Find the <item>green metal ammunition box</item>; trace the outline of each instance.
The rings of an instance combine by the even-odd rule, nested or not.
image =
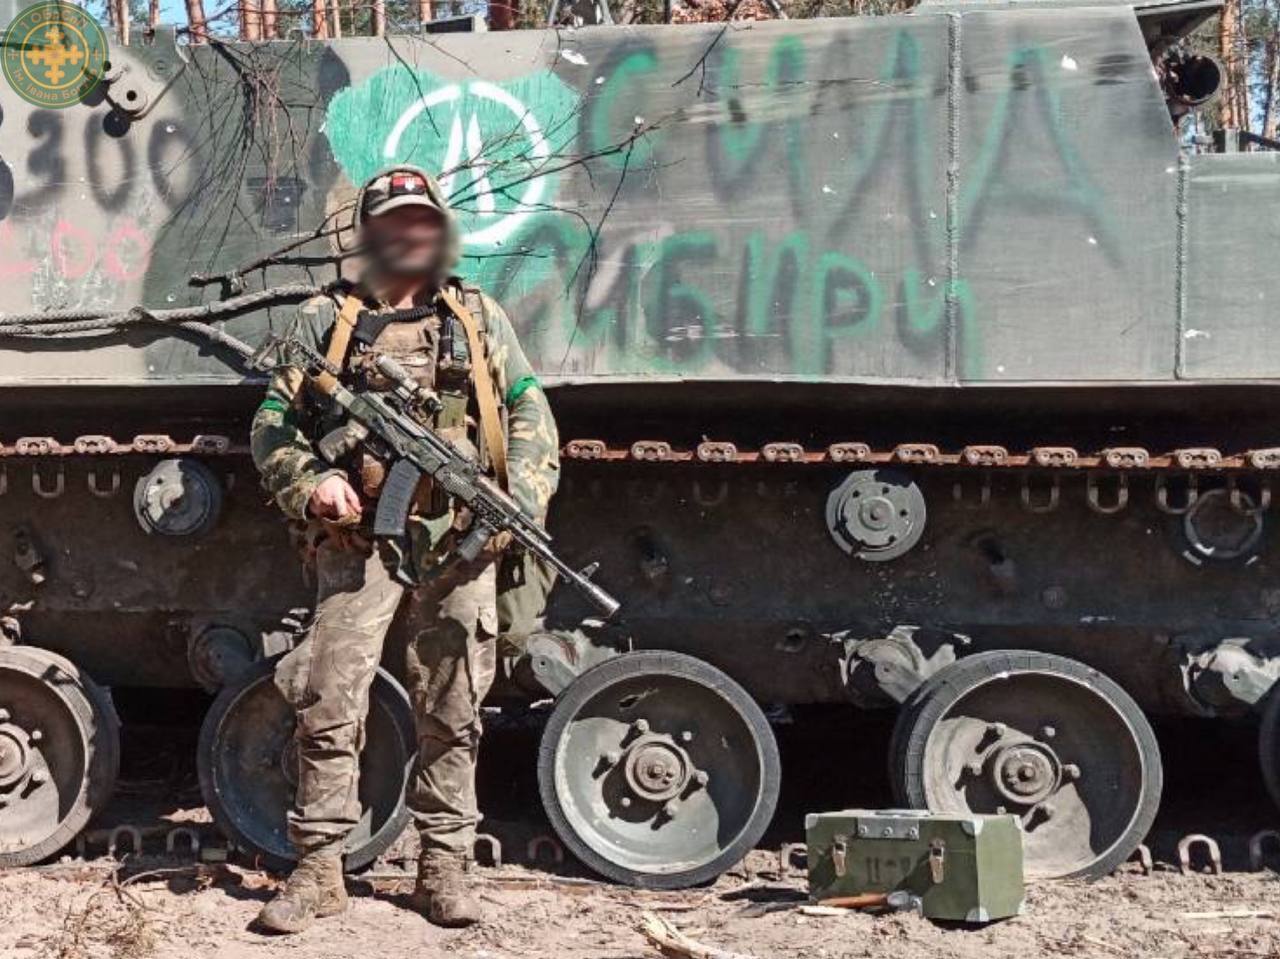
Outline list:
[[[1019,819],[1011,815],[942,814],[911,810],[874,811],[857,809],[807,815],[806,824],[810,896],[816,901],[866,894],[904,892],[918,898],[921,914],[931,919],[983,922],[1020,914],[1024,899],[1023,835]]]

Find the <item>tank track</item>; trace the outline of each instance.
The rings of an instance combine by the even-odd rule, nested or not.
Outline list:
[[[1224,476],[1233,507],[1244,513],[1258,513],[1270,507],[1271,491],[1266,475],[1280,469],[1280,446],[1227,452],[1211,447],[1184,447],[1161,453],[1137,446],[1114,447],[1085,452],[1069,446],[1039,446],[1020,452],[997,445],[968,445],[953,453],[931,443],[901,443],[891,448],[875,449],[863,442],[837,442],[821,448],[808,448],[796,442],[775,441],[748,450],[728,441],[704,441],[689,449],[661,439],[642,439],[620,447],[598,439],[573,439],[563,444],[561,452],[566,461],[607,464],[857,466],[899,466],[966,470],[980,473],[979,497],[988,498],[991,477],[1002,472],[1021,476],[1023,504],[1036,513],[1056,506],[1059,475],[1085,475],[1090,506],[1111,513],[1126,503],[1128,474],[1154,476],[1157,502],[1162,512],[1181,513],[1194,502],[1200,476]],[[243,457],[250,453],[247,444],[237,443],[225,434],[198,434],[185,442],[159,432],[120,439],[98,434],[81,435],[66,444],[50,436],[20,437],[10,444],[0,443],[0,495],[8,488],[7,463],[31,461],[33,490],[45,499],[60,496],[66,485],[60,464],[69,459],[126,456],[164,456]],[[94,495],[109,496],[119,488],[118,473],[104,490],[92,470],[87,480]],[[1246,502],[1236,484],[1240,478],[1254,473],[1261,477]],[[58,473],[50,480],[37,466],[43,460],[59,461]],[[1101,474],[1114,474],[1107,484],[1111,506],[1103,505]],[[1046,474],[1047,490],[1033,489],[1032,474]]]
[[[178,825],[158,819],[124,822],[108,827],[91,828],[81,832],[67,852],[75,854],[53,866],[27,868],[43,869],[66,868],[75,862],[86,863],[104,856],[117,861],[148,856],[163,856],[179,860],[213,863],[227,862],[241,851],[241,862],[254,860],[252,851],[239,849],[211,823],[195,822]],[[495,823],[493,830],[476,835],[475,853],[477,865],[493,869],[516,865],[559,873],[568,860],[562,842],[549,831],[538,832],[528,822]],[[363,875],[367,878],[412,880],[419,849],[415,830],[411,825]],[[803,875],[804,843],[785,843],[776,849],[758,848],[736,868],[751,872],[776,872],[780,878]],[[575,880],[595,884],[600,880]]]
[[[1139,446],[1117,446],[1089,452],[1068,446],[1039,446],[1018,452],[999,445],[966,445],[957,452],[945,451],[934,443],[914,442],[877,449],[863,442],[837,442],[818,448],[787,441],[767,442],[757,448],[743,448],[733,442],[705,440],[689,448],[661,439],[641,439],[622,447],[602,440],[578,438],[563,443],[561,453],[566,461],[590,464],[701,466],[890,466],[963,471],[975,474],[978,490],[968,493],[957,479],[955,499],[973,495],[986,502],[993,477],[1003,474],[1020,477],[1022,504],[1032,512],[1048,512],[1057,506],[1060,480],[1072,475],[1084,476],[1089,506],[1097,512],[1113,513],[1127,505],[1129,476],[1154,478],[1156,503],[1163,513],[1182,514],[1196,501],[1200,478],[1224,480],[1232,505],[1240,513],[1255,515],[1268,509],[1271,502],[1270,474],[1280,470],[1280,446],[1227,452],[1211,447],[1186,447],[1158,453]],[[8,465],[24,462],[32,464],[32,489],[43,498],[56,498],[66,490],[64,462],[132,456],[194,456],[222,458],[248,457],[249,446],[218,433],[198,434],[185,441],[163,433],[144,433],[125,440],[99,434],[79,435],[67,444],[51,436],[26,436],[0,445],[0,495],[8,490]],[[91,493],[100,497],[112,496],[121,486],[118,470],[104,484],[92,468],[87,478]],[[39,465],[48,460],[58,464],[52,477]],[[1237,484],[1248,477],[1247,494]]]
[[[0,443],[0,458],[28,458],[125,455],[172,455],[191,454],[204,456],[243,455],[248,453],[248,445],[233,443],[229,436],[218,434],[197,434],[186,442],[175,440],[169,434],[139,434],[128,440],[118,440],[107,435],[91,434],[78,436],[70,443],[63,443],[51,436],[31,436],[18,438],[11,444]]]
[[[159,819],[151,822],[126,822],[112,827],[87,829],[77,837],[68,856],[51,865],[31,867],[37,871],[74,871],[79,865],[104,857],[121,862],[150,855],[209,864],[228,862],[239,851],[209,823],[174,824]],[[525,824],[498,824],[499,830],[477,834],[475,850],[477,865],[496,870],[515,865],[552,873],[541,877],[543,881],[596,884],[600,881],[562,875],[567,853],[558,838],[547,832],[530,834]],[[735,868],[751,879],[775,876],[780,880],[806,876],[805,843],[788,841],[776,849],[756,849]],[[1204,869],[1218,876],[1224,871],[1220,841],[1204,833],[1190,833],[1176,841],[1176,869],[1184,876]],[[413,881],[417,840],[412,827],[362,875],[367,881]],[[1250,835],[1245,842],[1249,870],[1262,871],[1280,855],[1280,832],[1266,827]],[[1143,842],[1127,860],[1144,875],[1150,875],[1157,869],[1151,848]]]
[[[1199,470],[1280,470],[1280,446],[1227,453],[1212,447],[1187,447],[1160,453],[1141,447],[1113,447],[1091,452],[1068,446],[1040,446],[1019,453],[998,445],[967,445],[957,452],[946,452],[931,443],[901,443],[890,449],[877,450],[862,442],[838,442],[816,450],[794,442],[771,442],[753,450],[739,449],[733,442],[705,441],[692,448],[679,448],[664,440],[639,440],[626,447],[612,447],[600,440],[576,439],[564,444],[563,454],[567,459],[618,462],[651,462],[729,464],[776,463],[780,464],[891,465],[997,468],[1194,471]]]
[[[1012,451],[1000,445],[968,445],[956,452],[946,452],[933,443],[913,442],[877,450],[862,442],[836,442],[822,448],[808,448],[797,442],[767,442],[757,449],[744,449],[730,441],[704,441],[688,449],[660,439],[640,439],[627,446],[612,446],[599,439],[572,439],[563,445],[562,454],[567,460],[646,463],[857,465],[861,464],[1054,470],[1257,471],[1280,470],[1280,446],[1229,452],[1210,447],[1186,447],[1158,453],[1139,446],[1111,447],[1096,451],[1081,451],[1069,446],[1038,446],[1025,451]],[[246,455],[249,447],[222,434],[197,434],[186,442],[158,433],[137,435],[126,441],[99,434],[80,435],[68,444],[49,436],[20,437],[10,444],[0,442],[0,459],[85,457],[120,455]]]

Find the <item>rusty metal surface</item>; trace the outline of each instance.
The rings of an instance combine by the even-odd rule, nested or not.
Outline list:
[[[167,435],[157,434],[140,434],[128,440],[119,440],[100,434],[78,436],[66,444],[50,436],[19,437],[9,444],[0,442],[0,457],[89,457],[136,454],[152,455],[163,454],[193,454],[204,457],[230,454],[248,455],[248,443],[233,443],[228,436],[199,434],[188,441],[178,441]]]
[[[231,630],[250,639],[255,653],[271,652],[274,637],[293,628],[284,621],[312,598],[301,565],[275,509],[258,490],[256,474],[246,456],[201,454],[200,459],[211,468],[226,501],[216,526],[195,536],[157,536],[145,529],[134,512],[135,487],[166,454],[136,454],[129,440],[120,440],[116,454],[76,455],[74,440],[49,455],[8,457],[0,468],[0,604],[20,626],[23,641],[64,653],[97,679],[110,685],[194,686],[188,659],[194,640],[212,630]]]
[[[868,444],[848,441],[833,443],[821,448],[809,448],[794,442],[770,442],[756,450],[739,449],[733,442],[706,440],[691,449],[682,449],[665,440],[639,440],[626,447],[611,447],[603,440],[579,439],[566,442],[561,453],[567,459],[611,462],[833,464],[900,464],[916,466],[1053,469],[1194,471],[1199,470],[1268,470],[1280,468],[1280,448],[1256,449],[1227,454],[1215,449],[1202,447],[1175,449],[1165,453],[1153,453],[1141,447],[1110,448],[1083,453],[1071,447],[1034,447],[1024,452],[1014,452],[997,445],[970,445],[949,453],[930,443],[901,443],[890,449],[874,450]]]
[[[615,462],[727,464],[899,464],[917,466],[1054,469],[1200,471],[1266,471],[1280,469],[1280,446],[1226,453],[1209,447],[1186,447],[1159,453],[1140,447],[1113,447],[1085,453],[1070,447],[1037,446],[1021,453],[998,445],[967,445],[957,451],[943,451],[937,444],[909,442],[878,450],[863,442],[843,441],[816,448],[789,441],[770,441],[755,449],[742,449],[730,441],[705,440],[689,449],[667,440],[643,439],[618,448],[601,439],[572,439],[562,445],[561,455],[570,460]],[[235,443],[227,435],[199,434],[184,442],[156,432],[119,440],[102,434],[81,435],[65,443],[52,436],[18,437],[8,444],[0,437],[0,458],[83,457],[168,454],[201,456],[248,455],[247,443]]]

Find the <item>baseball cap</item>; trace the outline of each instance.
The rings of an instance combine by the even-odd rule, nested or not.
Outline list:
[[[425,176],[411,170],[392,170],[374,178],[365,188],[361,215],[363,219],[374,217],[404,206],[422,206],[443,214],[443,210],[432,198],[431,188]]]

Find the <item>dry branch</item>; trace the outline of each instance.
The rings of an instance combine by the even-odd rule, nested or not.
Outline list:
[[[642,916],[639,932],[656,948],[664,955],[676,959],[754,959],[745,954],[731,952],[707,945],[691,938],[679,930],[667,920],[649,911],[645,911]]]

